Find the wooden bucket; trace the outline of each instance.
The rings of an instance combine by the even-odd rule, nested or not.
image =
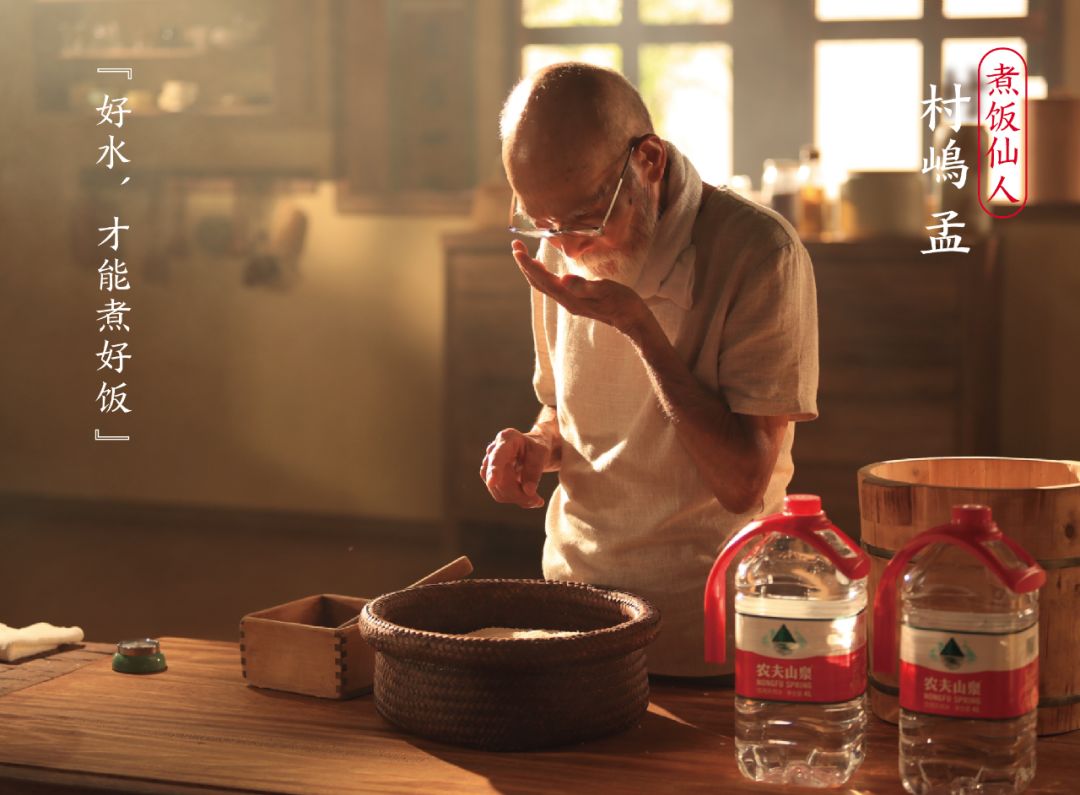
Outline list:
[[[949,522],[952,505],[971,503],[988,505],[1002,531],[1020,543],[1046,570],[1047,582],[1040,592],[1038,734],[1056,734],[1080,728],[1080,492],[1080,462],[1027,459],[962,457],[894,460],[861,467],[858,478],[862,546],[870,554],[872,563],[869,585],[871,603],[886,562],[905,543],[924,529]],[[883,681],[870,672],[871,707],[876,715],[895,724],[898,718],[896,677]]]

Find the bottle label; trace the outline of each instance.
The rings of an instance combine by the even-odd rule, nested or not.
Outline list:
[[[741,697],[768,700],[824,703],[846,701],[856,698],[865,691],[867,679],[865,626],[864,611],[849,616],[823,619],[797,619],[758,616],[736,612],[735,648],[736,693]]]
[[[906,710],[952,717],[996,719],[1018,717],[1036,708],[1038,701],[1038,624],[1014,633],[973,633],[923,629],[902,625],[900,649],[900,705]]]

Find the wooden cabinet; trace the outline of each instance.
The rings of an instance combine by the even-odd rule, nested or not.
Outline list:
[[[341,180],[338,187],[338,208],[343,211],[436,213],[467,210],[475,182],[471,146],[473,114],[472,50],[469,39],[471,4],[462,0],[437,3],[411,1],[364,0],[344,4],[341,32],[342,78]]]
[[[789,491],[820,493],[830,517],[853,537],[860,532],[856,472],[863,465],[886,459],[929,456],[992,454],[996,453],[997,394],[997,239],[985,238],[972,244],[968,254],[921,255],[925,239],[807,244],[814,266],[819,312],[819,419],[796,425],[794,448],[795,475]]]
[[[856,473],[860,466],[890,458],[996,453],[997,408],[996,241],[992,238],[973,244],[969,254],[921,255],[925,241],[909,240],[810,244],[819,303],[820,354],[819,419],[797,425],[793,452],[796,472],[789,490],[820,493],[831,519],[854,536],[859,532]],[[446,510],[454,529],[452,543],[467,550],[487,533],[538,544],[543,532],[543,513],[493,503],[477,474],[486,445],[502,427],[529,427],[539,408],[531,387],[533,361],[528,289],[509,256],[505,232],[483,232],[446,238]],[[546,491],[554,487],[554,478],[546,476]]]
[[[1080,272],[1077,253],[1080,249],[1080,203],[1069,205],[1029,205],[1015,218],[995,220],[994,231],[1001,241],[1001,370],[1000,453],[1006,456],[1075,459],[1080,457],[1080,418],[1077,413],[1077,398],[1080,394],[1080,368],[1076,365],[1080,339]]]
[[[350,0],[342,4],[336,40],[340,53],[340,179],[336,193],[339,211],[403,214],[464,214],[471,208],[473,187],[484,182],[500,157],[496,129],[499,109],[516,73],[516,61],[511,65],[510,49],[490,44],[502,41],[518,6],[512,3],[478,3],[474,0]]]

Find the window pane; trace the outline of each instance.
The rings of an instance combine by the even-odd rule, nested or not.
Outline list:
[[[731,21],[732,9],[731,0],[639,0],[639,14],[641,21],[647,24],[680,24],[697,23],[722,24]]]
[[[555,27],[589,25],[618,25],[622,18],[622,0],[522,0],[522,22],[525,27]]]
[[[975,123],[978,113],[978,101],[975,93],[978,81],[976,73],[980,59],[989,51],[997,47],[1007,47],[1017,50],[1026,60],[1027,56],[1026,40],[1015,37],[1001,38],[972,38],[968,39],[950,38],[943,39],[942,50],[942,84],[939,88],[939,95],[948,90],[948,97],[953,95],[951,87],[956,82],[961,84],[961,95],[971,97],[970,103],[960,103],[960,122],[965,123]],[[988,94],[984,90],[983,97],[984,107],[988,106]]]
[[[522,48],[522,75],[527,75],[545,66],[564,61],[580,61],[621,71],[622,61],[622,49],[616,44],[587,44],[585,45],[528,45]]]
[[[944,0],[942,9],[944,17],[959,18],[984,17],[1022,17],[1028,14],[1028,5],[1027,0]]]
[[[923,0],[816,0],[816,15],[819,20],[829,21],[875,19],[914,19],[921,18],[923,13]]]
[[[713,184],[725,184],[731,176],[732,164],[732,58],[730,46],[723,44],[673,44],[669,45],[642,45],[639,52],[640,90],[653,118],[657,133],[662,137],[673,142],[692,161],[704,180]]]
[[[816,42],[815,109],[815,139],[822,153],[822,166],[827,180],[834,184],[842,180],[847,170],[905,170],[921,168],[920,152],[921,146],[922,53],[921,41],[912,39],[820,41]]]

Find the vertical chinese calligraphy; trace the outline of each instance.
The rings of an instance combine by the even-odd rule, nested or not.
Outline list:
[[[978,72],[979,84],[979,121],[989,129],[984,143],[980,127],[980,152],[985,151],[985,163],[980,159],[979,168],[991,168],[990,193],[987,197],[980,195],[980,204],[985,212],[995,218],[1003,219],[1015,217],[1027,203],[1027,63],[1016,50],[1000,46],[987,52],[980,61]],[[1009,203],[1001,212],[997,212],[988,203],[996,201]]]
[[[939,151],[931,144],[928,158],[923,159],[922,173],[934,172],[937,181],[950,183],[957,189],[963,188],[967,181],[968,167],[954,138],[949,138],[947,144]],[[930,98],[921,102],[926,108],[922,116],[929,119],[928,124],[930,131],[936,130],[940,115],[956,133],[960,130],[960,105],[970,102],[970,97],[962,96],[960,83],[953,83],[953,97],[938,96],[936,84],[930,84]],[[931,214],[941,223],[925,227],[930,231],[937,231],[938,235],[929,237],[930,248],[922,250],[923,254],[950,252],[968,253],[970,248],[962,245],[962,237],[952,231],[964,228],[965,222],[955,220],[959,213],[943,208],[941,212]]]
[[[102,348],[93,352],[99,364],[97,372],[105,371],[95,400],[102,415],[119,416],[130,413],[134,410],[128,404],[125,362],[133,358],[126,338],[131,329],[127,319],[132,309],[126,299],[127,293],[131,288],[126,261],[121,258],[121,232],[130,232],[130,226],[122,224],[119,216],[113,216],[112,221],[96,230],[104,234],[97,246],[108,249],[97,271],[99,291],[108,297],[97,311],[98,332],[102,334]],[[110,125],[116,130],[107,134],[107,141],[98,148],[100,155],[95,164],[118,173],[131,160],[122,152],[127,142],[117,139],[124,127],[126,115],[133,111],[125,107],[128,97],[111,97],[106,93],[102,105],[97,108],[99,115],[97,126]],[[98,441],[129,440],[127,435],[102,435],[99,429],[95,429],[94,439]],[[123,175],[119,185],[128,185],[131,176]]]

